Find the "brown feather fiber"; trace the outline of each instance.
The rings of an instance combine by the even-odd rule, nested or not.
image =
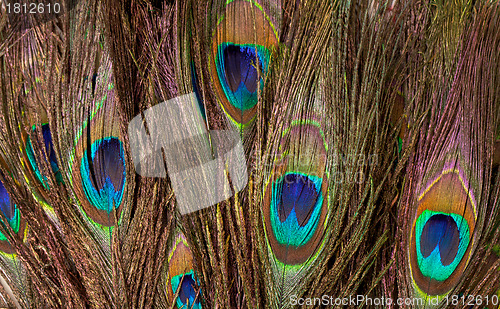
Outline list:
[[[462,273],[453,275],[453,287],[430,281],[429,286],[453,295],[500,296],[500,0],[357,0],[353,1],[277,0],[59,0],[65,13],[47,22],[28,14],[8,15],[6,1],[0,1],[0,180],[20,218],[20,232],[12,228],[0,199],[0,232],[7,240],[0,239],[0,308],[175,308],[192,292],[196,300],[188,308],[422,308],[416,305],[375,305],[367,301],[343,306],[334,300],[361,296],[390,299],[421,297],[414,283],[413,231],[423,191],[448,161],[459,162],[477,205],[471,239]],[[144,117],[147,111],[180,96],[195,92],[206,130],[230,131],[241,140],[248,177],[246,186],[236,193],[236,178],[226,170],[233,195],[225,201],[182,215],[173,177],[146,177],[136,172],[129,126],[134,117]],[[94,141],[112,136],[122,144],[125,180],[121,205],[110,210],[93,209],[79,169],[83,159],[94,159],[89,148]],[[314,193],[323,201],[308,208],[293,200],[294,235],[285,235],[284,220],[291,218],[292,209],[283,193],[288,174],[305,176],[321,181]],[[239,81],[230,69],[255,72],[256,81],[241,80],[247,86],[255,87],[256,101],[248,110],[232,105],[218,73],[228,74],[230,88]],[[246,56],[265,50],[270,53],[255,59],[227,58],[221,43],[243,47],[237,51]],[[317,217],[318,225],[298,244],[292,241],[312,219]],[[206,138],[214,157],[221,154],[213,131]],[[49,127],[54,148],[47,152],[43,128]],[[443,304],[424,308],[470,308]],[[161,150],[167,172],[168,150]],[[57,159],[58,172],[53,172],[52,155]],[[278,219],[270,220],[274,202]],[[253,67],[234,66],[234,59]],[[182,278],[175,291],[172,278]],[[325,296],[334,303],[316,303]],[[217,70],[216,58],[227,66]],[[292,299],[303,299],[305,304],[293,304]],[[182,284],[192,280],[192,290]],[[215,176],[204,176],[215,185]]]

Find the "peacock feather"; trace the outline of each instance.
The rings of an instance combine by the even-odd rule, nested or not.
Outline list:
[[[414,109],[422,111],[422,126],[413,130],[415,142],[407,170],[409,182],[405,183],[402,204],[400,220],[407,238],[402,240],[408,247],[406,272],[413,289],[412,294],[423,298],[428,307],[434,307],[444,303],[463,286],[470,274],[469,264],[473,262],[482,235],[489,234],[489,226],[493,226],[492,218],[482,214],[496,208],[495,191],[491,184],[492,153],[496,121],[494,117],[496,106],[489,96],[479,98],[474,95],[475,91],[490,91],[472,87],[470,81],[487,79],[497,68],[490,72],[489,65],[479,59],[489,59],[489,53],[495,53],[489,45],[485,48],[476,42],[491,38],[481,23],[490,22],[496,9],[485,6],[470,20],[455,21],[450,25],[457,37],[450,34],[451,38],[444,36],[443,42],[456,41],[461,43],[449,44],[456,48],[454,53],[448,50],[442,52],[446,61],[440,67],[434,59],[430,61],[431,72],[440,77],[427,85],[420,85],[422,93],[421,99],[428,102]],[[454,69],[450,69],[450,63],[455,63]],[[485,69],[475,69],[485,65]]]
[[[166,276],[167,276],[167,298],[170,303],[175,303],[177,308],[201,308],[201,296],[196,292],[197,287],[196,276],[194,269],[193,257],[186,239],[180,231],[176,236],[170,250],[167,261],[168,268]]]
[[[420,308],[499,308],[500,274],[500,36],[500,4],[499,0],[456,1],[377,1],[235,0],[137,1],[60,1],[61,12],[52,18],[8,12],[15,4],[0,1],[0,307],[15,308]]]
[[[266,228],[266,233],[271,253],[282,263],[286,265],[299,265],[309,259],[315,252],[311,250],[318,248],[323,237],[328,210],[328,178],[325,172],[326,166],[326,149],[323,132],[317,123],[313,121],[293,121],[291,127],[283,132],[283,140],[279,145],[285,149],[275,164],[269,180],[266,186],[263,203],[263,215]],[[283,141],[288,138],[288,142]]]
[[[210,76],[216,92],[219,103],[227,117],[238,126],[244,126],[254,119],[257,112],[258,92],[262,91],[269,67],[272,54],[277,48],[279,39],[276,27],[259,2],[245,1],[231,1],[226,4],[213,32],[209,61]],[[248,31],[248,25],[254,24],[254,31]]]
[[[115,217],[119,219],[124,203],[124,190],[126,186],[126,173],[124,147],[119,131],[118,116],[114,106],[115,94],[113,90],[113,83],[109,76],[104,75],[102,79],[98,77],[96,84],[103,93],[101,97],[95,98],[95,108],[87,111],[88,116],[76,133],[73,149],[69,161],[71,173],[71,183],[86,215],[95,223],[108,227],[115,225]],[[105,71],[109,72],[113,69],[106,66]]]

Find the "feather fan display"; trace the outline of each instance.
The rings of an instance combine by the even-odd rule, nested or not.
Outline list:
[[[32,15],[22,2],[0,0],[0,308],[341,308],[500,308],[500,31],[500,2],[496,0],[458,1],[378,0],[342,1],[278,0],[227,0],[55,1],[40,3]]]

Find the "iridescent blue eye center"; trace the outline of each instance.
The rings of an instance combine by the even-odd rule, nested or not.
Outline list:
[[[298,174],[287,174],[279,185],[281,185],[281,192],[280,201],[278,205],[278,212],[281,223],[283,222],[289,217],[291,212],[295,209],[295,214],[297,218],[298,224],[302,227],[306,225],[311,217],[312,211],[317,202],[320,193],[313,181],[306,176]]]
[[[14,217],[15,211],[15,207],[12,207],[11,201],[10,197],[3,184],[3,183],[0,182],[0,209],[5,217],[10,220]]]
[[[180,291],[179,296],[180,299],[185,305],[189,299],[194,295],[196,295],[196,293],[194,289],[195,283],[193,279],[191,274],[184,276],[184,278],[182,282]]]
[[[257,104],[257,89],[260,83],[261,90],[263,86],[263,81],[257,72],[261,71],[262,76],[266,74],[270,57],[270,53],[268,49],[259,45],[243,45],[226,42],[218,45],[218,53],[216,58],[217,70],[222,88],[227,98],[232,105],[243,112],[250,110]]]
[[[126,178],[123,146],[120,140],[116,138],[111,137],[102,139],[93,143],[90,150],[91,163],[87,154],[83,156],[80,170],[82,178],[82,183],[89,201],[100,210],[110,213],[114,207],[118,208],[121,202]]]
[[[440,214],[438,214],[431,217],[426,223],[422,232],[421,241],[421,252],[423,257],[426,258],[430,256],[437,246],[440,254],[442,264],[446,266],[452,263],[458,251],[459,243],[460,241],[458,228],[456,223],[451,216]]]
[[[93,152],[93,160],[96,178],[91,178],[92,183],[95,188],[99,190],[103,189],[106,185],[110,184],[114,188],[122,188],[124,179],[123,176],[124,164],[122,156],[121,142],[117,139],[108,139],[99,144],[97,151]]]
[[[279,178],[273,185],[271,207],[270,211],[271,217],[271,225],[277,240],[280,244],[290,245],[296,247],[302,246],[310,240],[316,229],[320,218],[323,201],[323,196],[321,191],[322,179],[315,176],[290,172]]]
[[[194,278],[194,274],[193,270],[183,274],[172,277],[171,282],[172,291],[175,295],[178,289],[178,296],[176,302],[178,308],[186,308],[186,305],[189,304],[188,308],[201,308],[199,300],[200,296],[197,297],[197,292],[194,290],[197,284]]]
[[[424,276],[437,281],[444,281],[449,278],[462,260],[469,245],[470,241],[470,231],[466,220],[460,215],[453,213],[447,213],[425,210],[420,215],[417,219],[415,226],[416,248],[418,266],[421,272]]]
[[[256,64],[257,57],[255,49],[250,47],[233,45],[226,45],[223,51],[224,59],[224,66],[227,79],[230,88],[233,92],[237,91],[241,83],[243,83],[248,91],[252,93],[256,91],[257,88],[258,74],[256,67],[257,63]],[[260,69],[262,69],[262,65],[260,64]]]

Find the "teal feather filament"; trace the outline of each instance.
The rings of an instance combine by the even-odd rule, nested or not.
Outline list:
[[[419,217],[416,222],[416,241],[418,265],[423,275],[432,279],[439,281],[444,281],[449,278],[462,259],[468,247],[470,234],[468,225],[466,221],[462,216],[453,213],[449,214],[435,211],[425,210]]]
[[[42,183],[45,188],[48,189],[47,179],[46,176],[42,176],[42,175],[38,167],[38,165],[36,161],[35,156],[31,142],[31,139],[28,137],[26,144],[26,153],[31,167],[36,177],[40,183]]]

